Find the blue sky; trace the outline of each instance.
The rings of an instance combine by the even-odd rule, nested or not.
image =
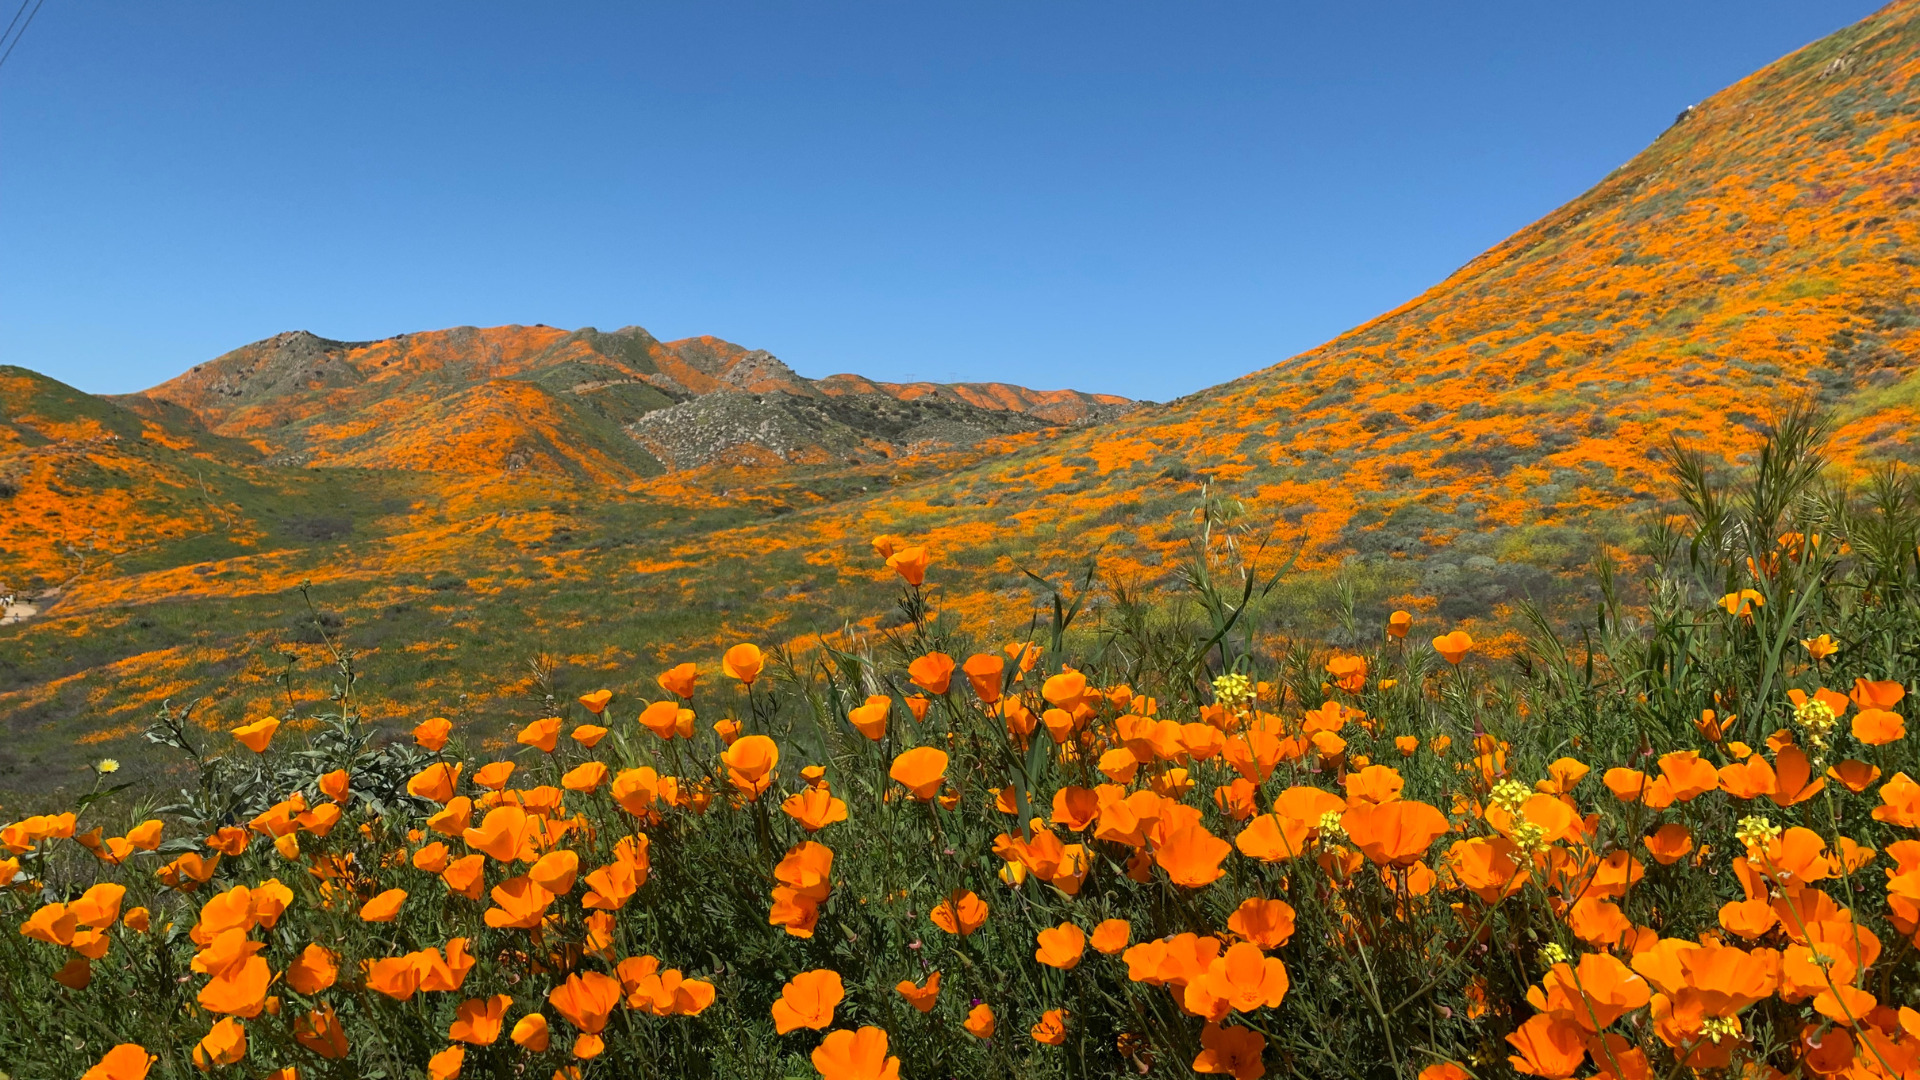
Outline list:
[[[0,75],[0,356],[99,393],[138,390],[240,344],[291,328],[354,340],[461,324],[642,325],[663,338],[709,333],[774,352],[803,372],[1069,386],[1164,400],[1284,359],[1406,299],[1633,156],[1686,106],[1783,54],[1871,12],[1876,0],[1614,0],[1610,3],[979,2],[538,4],[49,1]]]

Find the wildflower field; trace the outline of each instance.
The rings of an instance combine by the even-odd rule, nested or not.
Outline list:
[[[78,805],[0,828],[0,1070],[10,1077],[774,1077],[1284,1076],[1317,1077],[1888,1077],[1920,1075],[1920,769],[1900,711],[1920,668],[1920,486],[1902,471],[1838,480],[1821,458],[1822,421],[1790,412],[1739,472],[1717,473],[1678,444],[1667,455],[1681,512],[1649,522],[1642,552],[1594,566],[1601,602],[1575,625],[1530,610],[1525,648],[1494,658],[1466,632],[1396,611],[1369,647],[1333,651],[1267,633],[1260,604],[1285,570],[1206,509],[1178,597],[1060,591],[1019,640],[980,640],[940,611],[939,552],[895,535],[873,539],[872,568],[901,582],[895,629],[787,646],[745,642],[560,702],[498,754],[443,719],[422,716],[407,738],[365,724],[352,652],[339,648],[332,703],[308,716],[259,717],[213,737],[168,713],[147,734],[192,761],[191,784],[167,805],[119,784],[109,761]]]

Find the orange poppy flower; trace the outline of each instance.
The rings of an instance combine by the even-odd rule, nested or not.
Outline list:
[[[426,822],[427,826],[434,831],[449,836],[461,836],[471,825],[473,806],[472,800],[465,796],[456,796],[446,802],[441,810],[429,816]]]
[[[515,762],[503,760],[489,763],[483,766],[473,774],[472,781],[477,785],[490,790],[499,791],[506,786],[516,768]]]
[[[772,771],[779,761],[779,749],[772,739],[763,735],[750,735],[738,739],[720,755],[729,772],[729,780],[740,793],[750,798],[756,798],[770,787],[773,781]]]
[[[216,1066],[223,1066],[238,1063],[246,1057],[247,1041],[244,1027],[231,1016],[217,1022],[192,1051],[192,1061],[204,1072]]]
[[[693,695],[697,674],[696,666],[691,663],[682,663],[659,675],[656,680],[660,688],[684,700],[690,700]]]
[[[1066,1041],[1066,1010],[1056,1008],[1047,1010],[1043,1013],[1042,1017],[1030,1030],[1030,1034],[1036,1041],[1046,1045],[1060,1046]]]
[[[1675,1004],[1709,1017],[1729,1017],[1772,995],[1776,988],[1775,957],[1765,951],[1749,952],[1737,948],[1706,946],[1680,954],[1678,958],[1683,984]]]
[[[1106,955],[1113,955],[1121,952],[1129,946],[1131,939],[1131,925],[1126,919],[1110,918],[1097,925],[1089,942],[1096,951]]]
[[[827,896],[834,854],[828,846],[812,841],[806,841],[792,847],[775,868],[775,877],[783,884],[817,899],[823,899]]]
[[[424,721],[414,727],[412,734],[417,744],[431,752],[437,752],[444,748],[449,738],[452,727],[451,722],[445,718],[435,717]]]
[[[1274,813],[1258,816],[1236,837],[1235,844],[1244,855],[1269,862],[1282,861],[1300,855],[1324,814],[1341,812],[1345,804],[1336,796],[1314,788],[1298,787],[1289,790],[1276,800]]]
[[[1222,812],[1237,822],[1243,822],[1251,818],[1257,809],[1255,798],[1257,787],[1243,777],[1234,779],[1230,784],[1215,787],[1212,799]]]
[[[943,653],[933,652],[917,658],[908,665],[907,671],[911,681],[929,693],[939,695],[947,692],[955,665],[951,657]]]
[[[1447,817],[1435,808],[1422,802],[1398,800],[1377,806],[1360,805],[1349,809],[1342,815],[1341,822],[1350,839],[1371,860],[1381,866],[1408,867],[1422,858],[1435,839],[1447,832],[1450,827]]]
[[[911,797],[923,802],[931,800],[944,780],[949,758],[944,751],[924,746],[911,749],[899,755],[894,761],[889,771],[889,777],[906,787]]]
[[[1530,1018],[1516,1031],[1507,1035],[1506,1040],[1518,1051],[1507,1059],[1517,1072],[1556,1080],[1571,1077],[1585,1057],[1587,1045],[1586,1033],[1576,1024],[1544,1014],[1539,1014]]]
[[[884,737],[890,715],[892,702],[890,698],[882,695],[868,696],[864,704],[848,710],[848,720],[861,734],[871,740],[877,741]]]
[[[474,901],[480,898],[483,884],[486,856],[476,853],[453,860],[440,873],[440,877],[450,890]]]
[[[1808,652],[1814,660],[1821,661],[1833,655],[1839,651],[1839,645],[1831,638],[1830,634],[1823,633],[1813,638],[1803,639],[1799,642]]]
[[[492,889],[489,894],[496,906],[488,909],[484,914],[484,922],[495,928],[533,929],[539,926],[556,895],[525,876],[518,876],[507,880]]]
[[[112,1048],[93,1066],[83,1075],[82,1080],[145,1080],[152,1064],[158,1059],[140,1045],[133,1043],[123,1043]]]
[[[1191,888],[1203,887],[1222,877],[1221,863],[1233,849],[1229,843],[1216,837],[1195,819],[1173,830],[1154,846],[1153,855],[1156,862],[1175,884]]]
[[[536,884],[556,896],[563,895],[570,891],[579,868],[579,857],[573,850],[557,849],[544,855],[534,863],[527,876]]]
[[[1767,794],[1769,798],[1781,807],[1789,807],[1809,800],[1825,788],[1825,778],[1814,776],[1807,755],[1797,746],[1786,746],[1776,753],[1773,769],[1776,780],[1774,791]]]
[[[1240,1080],[1256,1080],[1265,1075],[1264,1058],[1266,1039],[1258,1033],[1244,1027],[1223,1027],[1211,1021],[1203,1029],[1201,1035],[1201,1051],[1190,1065],[1194,1072],[1204,1074],[1225,1074]]]
[[[1662,776],[1668,782],[1674,801],[1686,802],[1706,792],[1717,790],[1719,785],[1717,773],[1711,763],[1701,759],[1697,751],[1688,750],[1667,753],[1659,758],[1658,763]]]
[[[397,916],[408,895],[406,890],[395,888],[383,892],[364,903],[359,910],[359,917],[365,922],[392,922]]]
[[[1634,928],[1619,906],[1606,899],[1593,896],[1583,896],[1573,904],[1566,917],[1569,928],[1581,941],[1595,947],[1612,946]]]
[[[935,925],[947,933],[969,936],[980,928],[989,916],[989,905],[970,890],[958,889],[940,902],[931,910],[931,918]]]
[[[531,839],[534,821],[520,806],[506,805],[490,810],[479,826],[465,830],[462,837],[468,846],[501,862],[512,862],[523,857],[531,858]]]
[[[1285,964],[1278,958],[1267,957],[1258,946],[1250,942],[1238,942],[1210,962],[1204,974],[1189,982],[1183,998],[1188,1009],[1201,1015],[1211,1015],[1216,1009],[1207,999],[1223,1003],[1233,1011],[1250,1012],[1265,1007],[1278,1007],[1291,987]]]
[[[319,778],[318,785],[320,792],[334,802],[342,805],[348,801],[349,775],[344,769],[326,773]]]
[[[598,1034],[603,1030],[612,1010],[622,999],[622,987],[618,980],[601,972],[571,973],[564,983],[553,988],[548,995],[549,1004],[583,1034],[576,1040],[573,1050],[574,1055],[584,1059],[596,1056],[605,1048]]]
[[[428,1080],[457,1080],[464,1063],[465,1051],[464,1047],[454,1046],[443,1050],[430,1057],[427,1066]]]
[[[461,769],[461,765],[441,762],[426,767],[410,779],[407,786],[408,792],[417,797],[444,804],[454,797],[455,789]]]
[[[123,918],[123,926],[138,933],[144,933],[149,929],[150,919],[150,911],[145,907],[136,907],[127,911]],[[4,877],[4,868],[0,866],[0,877]]]
[[[1078,965],[1084,953],[1087,941],[1085,933],[1077,926],[1071,923],[1063,923],[1056,927],[1039,931],[1037,938],[1036,960],[1041,964],[1063,970],[1069,970]]]
[[[1645,774],[1637,770],[1622,768],[1611,768],[1602,776],[1603,783],[1616,798],[1623,802],[1630,803],[1637,801],[1644,795],[1651,785]]]
[[[266,750],[281,723],[278,719],[270,716],[257,721],[234,728],[230,733],[248,749],[255,753],[261,753]]]
[[[419,974],[419,989],[423,991],[458,991],[477,961],[467,952],[467,939],[456,937],[446,943],[444,959],[438,947],[420,950],[410,954],[406,959],[413,964]]]
[[[762,652],[756,644],[742,643],[734,646],[725,653],[722,660],[722,668],[725,674],[749,686],[757,679],[763,670],[764,660]]]
[[[1295,913],[1293,908],[1284,901],[1254,897],[1242,902],[1228,919],[1227,928],[1263,950],[1270,950],[1283,946],[1291,937],[1295,928]]]
[[[1387,621],[1386,628],[1389,635],[1397,639],[1403,639],[1409,631],[1413,621],[1412,614],[1403,610],[1397,610],[1392,612]]]
[[[326,1059],[337,1060],[345,1058],[350,1048],[344,1029],[331,1004],[324,1004],[305,1015],[296,1018],[292,1026],[292,1034],[298,1044]]]
[[[480,1045],[490,1045],[497,1041],[503,1031],[505,1010],[512,1004],[512,998],[505,994],[497,994],[487,998],[465,1000],[457,1007],[456,1016],[449,1030],[449,1038],[454,1041]]]
[[[1412,736],[1397,736],[1394,740],[1395,748],[1404,756],[1411,756],[1417,751],[1420,741],[1418,737]]]
[[[826,787],[810,787],[782,802],[781,809],[800,824],[808,833],[815,832],[829,824],[847,820],[847,807],[843,800],[833,797]]]
[[[1850,791],[1857,794],[1865,792],[1881,775],[1881,770],[1872,764],[1854,759],[1849,759],[1831,766],[1827,771],[1826,776],[1840,783]]]
[[[771,1012],[778,1033],[783,1035],[800,1028],[820,1030],[832,1025],[836,1008],[844,997],[844,987],[840,974],[830,969],[817,969],[798,973],[782,987],[781,996],[772,1003]]]
[[[1042,697],[1051,704],[1062,709],[1071,710],[1081,703],[1088,694],[1087,682],[1084,674],[1078,671],[1067,670],[1046,679],[1042,685]]]
[[[1693,838],[1690,830],[1684,825],[1676,823],[1663,824],[1652,834],[1644,838],[1643,842],[1660,865],[1671,865],[1687,855],[1693,848]]]
[[[237,857],[245,851],[250,841],[250,835],[247,830],[234,826],[224,826],[217,830],[214,835],[207,837],[205,842],[208,847],[222,854]]]
[[[1908,828],[1920,828],[1920,785],[1916,783],[1902,770],[1896,773],[1878,792],[1884,805],[1872,809],[1873,819]]]
[[[73,990],[84,990],[90,985],[92,976],[91,961],[86,955],[72,957],[61,967],[53,972],[52,977],[56,982]],[[83,932],[83,934],[92,934],[92,932]]]
[[[301,953],[287,968],[285,974],[286,983],[298,993],[310,996],[318,993],[334,985],[338,972],[338,958],[336,954],[316,944],[308,944]]]
[[[924,547],[914,546],[896,551],[886,559],[886,566],[895,571],[909,586],[918,587],[923,584],[925,573],[931,561],[930,555]]]
[[[264,958],[255,955],[246,957],[210,980],[197,996],[198,1003],[210,1012],[228,1014],[249,1018],[257,1015],[264,1006],[272,974]]]
[[[983,703],[992,704],[1001,700],[1005,662],[1001,657],[990,654],[975,654],[966,661],[962,669],[975,693]]]
[[[599,689],[583,695],[578,698],[579,703],[594,715],[600,715],[610,702],[613,695],[611,691],[604,689]]]
[[[1526,883],[1528,872],[1512,841],[1505,837],[1477,837],[1454,843],[1447,852],[1448,863],[1456,880],[1486,903],[1493,904],[1518,891]]]
[[[910,981],[902,981],[896,985],[896,991],[919,1012],[929,1013],[937,1003],[940,986],[941,974],[938,970],[927,976],[924,984],[916,984]]]
[[[1906,732],[1903,719],[1899,714],[1883,709],[1870,707],[1863,709],[1854,716],[1851,725],[1852,734],[1864,744],[1876,746],[1889,744],[1904,738]]]
[[[515,740],[521,744],[533,747],[544,753],[551,753],[556,747],[562,722],[562,718],[552,717],[538,720],[528,724],[518,732]]]
[[[643,882],[643,878],[631,864],[617,860],[588,874],[585,879],[588,890],[581,903],[583,908],[589,910],[618,910],[628,902]]]
[[[210,860],[192,851],[179,856],[158,871],[159,879],[168,887],[190,891],[209,880],[219,864],[221,856],[216,854]]]
[[[1141,763],[1136,755],[1128,748],[1119,748],[1104,752],[1096,765],[1102,774],[1115,784],[1126,784],[1132,781]]]
[[[996,1020],[990,1005],[983,1003],[973,1007],[963,1023],[964,1029],[970,1034],[981,1039],[990,1039],[996,1031]]]
[[[117,883],[103,882],[89,887],[82,896],[68,905],[68,909],[73,915],[78,926],[96,929],[109,929],[119,918],[126,887]],[[274,880],[273,884],[277,889],[285,890]]]
[[[1457,630],[1432,639],[1431,644],[1434,650],[1451,665],[1458,665],[1475,644],[1473,639],[1466,631]]]
[[[1368,765],[1355,772],[1350,773],[1342,780],[1348,795],[1349,805],[1388,803],[1398,798],[1404,786],[1404,780],[1398,771],[1388,766]]]
[[[597,790],[608,778],[608,769],[606,765],[598,761],[584,763],[566,772],[561,779],[561,786],[568,790],[585,793]]]
[[[543,1014],[535,1012],[522,1017],[516,1024],[509,1035],[513,1043],[535,1053],[541,1053],[548,1049],[550,1038],[549,1024]]]
[[[1872,681],[1862,678],[1856,678],[1854,686],[1849,696],[1856,705],[1861,708],[1893,709],[1903,700],[1905,693],[1904,686],[1896,681]]]
[[[900,1058],[888,1056],[888,1033],[879,1027],[867,1026],[855,1031],[842,1029],[830,1032],[812,1052],[811,1061],[823,1080],[899,1080]]]
[[[1099,810],[1099,800],[1094,791],[1087,788],[1070,786],[1062,788],[1055,793],[1052,802],[1051,824],[1064,826],[1074,832],[1084,831],[1097,815]]]
[[[1331,677],[1331,682],[1342,690],[1352,693],[1357,693],[1363,689],[1367,673],[1367,662],[1364,656],[1335,655],[1326,662],[1325,669]]]
[[[672,739],[676,733],[680,708],[677,702],[669,699],[651,703],[639,714],[638,722],[658,737],[665,739]]]

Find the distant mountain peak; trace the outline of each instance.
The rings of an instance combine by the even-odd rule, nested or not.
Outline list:
[[[690,467],[716,460],[792,460],[899,452],[937,442],[964,444],[994,435],[1074,426],[1111,418],[1133,406],[1124,398],[990,384],[886,384],[849,376],[817,381],[803,377],[773,354],[707,335],[663,343],[637,324],[611,331],[511,325],[415,332],[373,341],[338,341],[302,330],[286,332],[234,349],[138,396],[189,410],[212,432],[251,439],[280,462],[480,472],[547,467],[611,477]],[[494,436],[458,455],[409,450],[438,431],[471,432],[484,427]],[[501,406],[506,389],[474,394],[491,380],[514,380],[553,398],[521,411]],[[564,444],[574,431],[597,448],[593,453],[526,453],[517,447]],[[873,394],[895,403],[882,409],[842,399]],[[693,401],[724,394],[729,400],[696,408]],[[741,422],[742,410],[770,410],[750,423]],[[469,417],[457,414],[463,402],[477,411]],[[711,422],[715,431],[689,430]]]

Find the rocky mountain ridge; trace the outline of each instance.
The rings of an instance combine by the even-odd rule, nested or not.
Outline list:
[[[470,472],[545,470],[613,482],[724,461],[766,463],[894,456],[929,444],[968,445],[986,437],[1098,422],[1125,413],[1134,403],[1112,395],[1033,390],[1001,384],[888,384],[848,374],[808,380],[772,354],[706,336],[663,343],[636,325],[610,332],[517,326],[463,327],[362,342],[330,340],[305,331],[288,332],[241,347],[122,402],[163,403],[192,415],[212,433],[247,439],[275,464]]]

